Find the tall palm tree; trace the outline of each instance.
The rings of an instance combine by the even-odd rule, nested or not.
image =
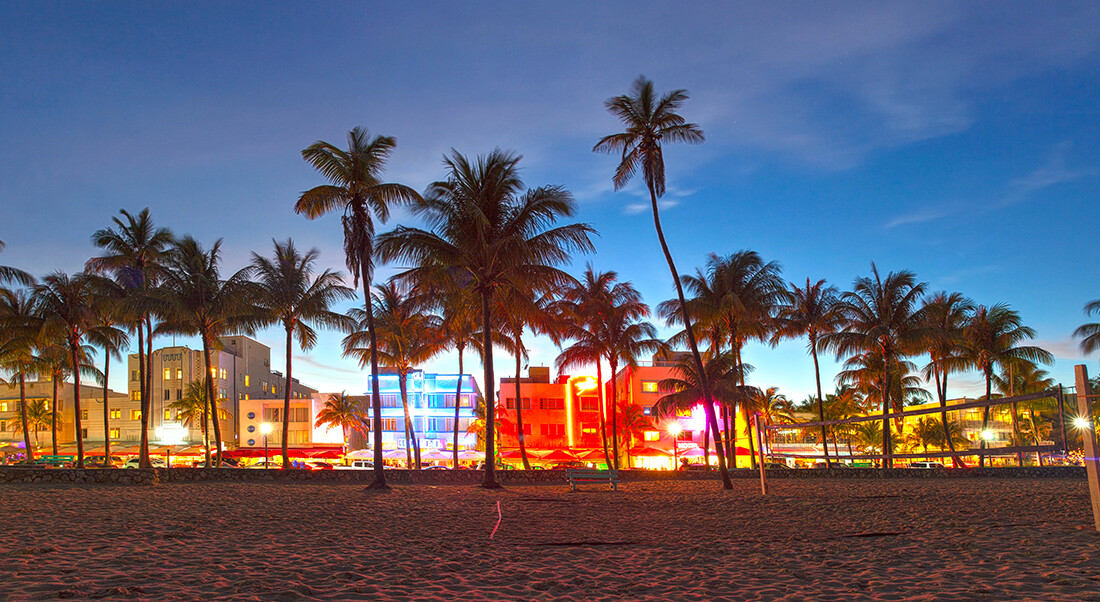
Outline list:
[[[330,310],[331,305],[337,301],[354,297],[355,291],[344,286],[342,274],[328,269],[314,278],[314,265],[320,252],[314,248],[302,255],[289,238],[284,244],[274,240],[274,258],[267,258],[252,252],[251,274],[255,279],[251,299],[267,323],[277,323],[283,327],[286,337],[285,361],[286,365],[284,404],[282,415],[282,469],[289,469],[291,465],[288,448],[290,403],[292,392],[292,373],[293,339],[297,338],[299,346],[304,352],[316,346],[317,336],[311,324],[349,332],[355,324],[347,316]]]
[[[1020,315],[1006,304],[997,304],[989,307],[979,304],[965,328],[964,341],[965,355],[967,366],[980,370],[986,382],[986,400],[991,399],[995,367],[1007,368],[1023,362],[1051,364],[1053,360],[1052,354],[1036,346],[1018,344],[1035,337],[1034,328],[1023,325]],[[1011,404],[1014,436],[1019,440],[1018,410],[1016,403]],[[989,416],[989,405],[983,408],[983,432],[988,428]],[[985,455],[980,455],[979,466],[984,467]],[[982,438],[982,450],[986,447],[985,439]]]
[[[30,443],[30,432],[28,424],[28,409],[25,384],[27,376],[36,374],[40,369],[39,361],[34,352],[35,346],[41,335],[41,318],[35,307],[34,299],[24,290],[12,290],[0,287],[0,369],[16,378],[19,382],[20,396],[20,427],[24,435],[24,446],[27,461],[34,461],[34,451]]]
[[[121,349],[129,345],[129,338],[119,326],[124,325],[126,318],[125,298],[127,292],[117,281],[107,278],[95,278],[93,282],[95,293],[94,305],[98,329],[89,334],[89,340],[96,346],[104,350],[103,389],[104,451],[104,458],[110,458],[110,431],[109,382],[111,358],[121,361]]]
[[[43,333],[47,336],[61,338],[65,341],[69,354],[71,373],[73,380],[73,396],[77,450],[77,467],[84,467],[84,452],[81,409],[80,386],[81,368],[84,364],[84,342],[90,333],[107,329],[98,324],[94,305],[92,277],[80,273],[70,276],[60,271],[46,276],[41,283],[35,287],[35,302],[43,321]]]
[[[160,332],[199,336],[202,346],[208,400],[216,400],[213,379],[209,377],[213,370],[211,354],[219,344],[220,337],[238,333],[251,334],[263,321],[264,317],[249,301],[248,267],[240,270],[225,280],[220,279],[220,257],[221,239],[217,240],[209,250],[205,250],[193,237],[185,236],[174,245],[167,256],[163,288],[159,293],[163,305]],[[216,449],[216,466],[222,465],[222,441],[220,421],[214,413],[213,427]],[[209,445],[206,451],[206,466],[211,467]]]
[[[1009,396],[1021,395],[1051,390],[1058,385],[1047,373],[1032,362],[1021,361],[1002,367],[1001,374],[993,376],[993,384],[1001,394]],[[1047,412],[1053,414],[1057,412],[1056,404],[1052,398],[1043,398],[1019,403],[1019,408],[1025,412],[1026,421],[1020,425],[1021,434],[1031,439],[1035,446],[1041,445],[1040,441],[1050,434],[1053,425],[1048,421],[1043,419],[1042,413]],[[1037,463],[1042,466],[1042,452],[1036,452]]]
[[[342,444],[346,455],[349,430],[353,430],[362,434],[366,435],[368,419],[366,414],[362,410],[359,401],[347,395],[345,390],[338,394],[330,394],[326,397],[323,405],[317,415],[315,427],[319,428],[326,425],[333,426],[340,428],[342,433]],[[288,460],[284,456],[284,464]]]
[[[152,344],[151,315],[154,303],[151,293],[159,279],[165,254],[175,239],[169,229],[156,227],[150,217],[149,208],[145,208],[135,215],[120,209],[121,218],[112,218],[115,226],[98,230],[92,236],[92,243],[105,251],[103,255],[89,260],[84,267],[87,273],[112,274],[115,280],[125,289],[127,300],[125,313],[130,316],[130,323],[137,336],[139,372],[139,393],[141,409],[140,462],[141,468],[149,468],[148,439],[152,373],[150,348]]]
[[[438,316],[423,312],[429,302],[424,297],[391,280],[376,286],[372,299],[372,320],[368,321],[361,309],[353,308],[349,314],[359,326],[345,337],[342,344],[344,355],[358,359],[361,367],[376,357],[385,365],[396,369],[405,420],[405,436],[408,467],[420,468],[419,444],[408,402],[407,379],[411,370],[439,354],[445,347],[445,341],[441,335]],[[371,345],[371,333],[368,326],[373,322],[376,345]]]
[[[837,331],[840,327],[843,319],[838,302],[838,290],[832,286],[827,286],[823,279],[813,283],[807,277],[805,288],[800,288],[797,284],[791,283],[778,314],[776,337],[791,338],[806,336],[810,353],[813,359],[817,392],[817,405],[819,420],[825,422],[825,416],[818,353],[822,348],[821,337]],[[830,465],[826,441],[827,428],[822,424],[821,431],[821,439],[827,469]]]
[[[1074,337],[1081,339],[1080,347],[1083,353],[1088,354],[1100,349],[1100,323],[1086,323],[1075,330]],[[1096,314],[1100,315],[1100,298],[1089,302],[1085,305],[1084,310],[1090,316]]]
[[[58,394],[59,384],[63,382],[71,365],[64,339],[58,341],[39,341],[38,358],[40,362],[40,377],[44,376],[50,379],[52,386],[52,395],[49,406],[52,421],[51,436],[52,455],[58,455],[58,436],[60,432],[57,426],[59,421]]]
[[[444,160],[449,173],[446,180],[433,183],[421,203],[413,207],[428,223],[430,230],[402,227],[379,237],[378,250],[382,259],[408,261],[415,266],[411,271],[449,267],[469,278],[473,289],[481,299],[484,381],[487,390],[495,387],[493,368],[494,295],[522,280],[533,293],[542,294],[568,283],[572,279],[556,266],[568,261],[574,251],[589,252],[594,248],[589,237],[594,231],[589,225],[580,223],[556,225],[557,220],[573,216],[577,208],[571,194],[559,187],[551,186],[525,190],[518,171],[519,156],[497,150],[472,162],[457,151]],[[486,405],[486,468],[483,488],[499,488],[495,475],[495,402],[490,399]]]
[[[561,339],[560,334],[562,327],[558,321],[552,301],[546,296],[536,298],[529,292],[523,291],[514,286],[501,290],[497,297],[497,312],[500,316],[499,321],[503,328],[510,337],[510,345],[516,368],[514,386],[517,435],[521,461],[526,471],[531,469],[526,449],[522,412],[523,408],[521,390],[522,385],[521,370],[522,360],[529,356],[522,340],[523,330],[528,327],[537,334],[547,334],[557,345]],[[523,282],[516,285],[524,286]]]
[[[954,441],[946,430],[950,424],[947,415],[947,385],[949,373],[959,369],[963,362],[963,332],[974,306],[973,302],[959,293],[938,292],[926,299],[924,307],[926,334],[925,347],[929,354],[930,362],[924,371],[926,381],[930,375],[934,378],[937,396],[941,410],[941,418],[939,423],[944,429],[944,440],[952,452],[955,452]],[[965,466],[958,456],[951,456],[955,467]]]
[[[478,322],[475,301],[467,282],[460,282],[451,276],[443,293],[437,297],[441,314],[441,335],[448,346],[458,353],[458,373],[455,396],[455,412],[453,428],[452,457],[454,467],[458,467],[460,410],[462,406],[462,392],[464,373],[464,353],[467,347],[478,348],[480,341],[478,330]]]
[[[696,373],[704,378],[700,384],[708,418],[717,434],[717,419],[703,361],[688,312],[682,285],[660,223],[658,200],[665,192],[665,174],[662,145],[664,141],[696,144],[704,142],[703,132],[697,125],[688,123],[677,111],[688,98],[686,91],[681,89],[672,91],[658,98],[651,81],[641,76],[633,84],[629,94],[611,98],[604,103],[607,110],[618,118],[627,131],[603,137],[594,147],[595,152],[621,153],[621,159],[613,179],[615,190],[623,188],[640,167],[649,193],[655,229],[676,289],[689,346],[696,365]],[[725,453],[719,449],[719,464],[724,489],[733,489],[726,467]]]
[[[923,316],[919,303],[927,285],[917,282],[914,274],[908,271],[892,272],[884,280],[872,262],[872,276],[856,278],[853,291],[844,293],[840,299],[845,325],[843,330],[822,337],[826,346],[835,350],[839,356],[849,357],[864,354],[869,355],[882,370],[878,378],[878,389],[882,395],[882,426],[884,467],[892,467],[892,444],[889,420],[891,405],[890,393],[894,376],[891,372],[899,360],[915,352],[924,335]]]
[[[27,287],[33,286],[36,280],[28,273],[13,267],[0,265],[0,284],[9,283],[15,283]],[[3,241],[0,241],[0,250],[3,250],[5,245]]]
[[[328,180],[329,184],[315,187],[303,193],[295,204],[295,212],[313,220],[332,211],[342,211],[346,264],[352,275],[354,288],[361,283],[371,351],[376,348],[370,291],[375,265],[375,218],[384,223],[388,219],[391,205],[418,200],[420,196],[408,186],[381,182],[382,171],[396,144],[395,138],[383,136],[371,137],[366,128],[356,127],[348,133],[348,149],[344,150],[324,141],[317,141],[302,151],[302,156]],[[381,414],[377,354],[370,351],[372,405],[374,424],[374,479],[369,488],[387,489],[382,457]]]

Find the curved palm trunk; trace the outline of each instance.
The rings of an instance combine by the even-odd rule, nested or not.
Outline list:
[[[956,453],[955,445],[950,432],[947,412],[946,393],[947,374],[945,369],[942,370],[938,365],[935,357],[931,356],[936,384],[937,394],[941,410],[941,424],[943,428],[944,436],[948,448],[954,454]],[[965,465],[958,456],[952,455],[952,461],[954,468],[965,467]],[[941,370],[943,373],[941,379]]]
[[[57,401],[58,381],[59,373],[55,372],[52,377],[51,425],[52,454],[58,456],[58,414]]]
[[[368,331],[370,342],[372,419],[374,451],[374,479],[367,489],[389,489],[385,477],[382,451],[382,428],[381,407],[376,335],[370,296],[367,267],[363,265],[361,269],[364,297],[366,301],[366,311]]]
[[[406,375],[404,370],[399,370],[398,375],[400,396],[403,408],[404,422],[404,432],[406,455],[406,468],[410,469],[413,468],[413,448],[411,430],[412,432],[412,421],[411,414],[408,407]]]
[[[703,394],[705,411],[713,429],[716,443],[719,437],[717,419],[710,387],[688,312],[681,282],[661,227],[656,194],[652,183],[647,179],[647,187],[650,193],[652,213],[656,232],[664,255],[673,279],[678,298],[681,315],[684,323],[689,344],[700,379],[700,384]],[[732,489],[732,483],[729,477],[725,455],[720,446],[717,446],[719,467],[724,489]]]
[[[144,320],[139,318],[136,327],[138,342],[139,376],[140,416],[140,424],[139,464],[141,468],[150,468],[148,448],[148,431],[147,427],[148,415],[148,404],[149,392],[146,385],[147,359],[145,352],[144,337]],[[210,460],[207,456],[207,465]]]
[[[484,379],[487,395],[485,406],[486,417],[485,432],[485,473],[481,488],[501,488],[495,477],[495,401],[494,394],[490,392],[495,390],[491,330],[492,325],[490,307],[492,292],[490,288],[482,292],[482,316],[484,360]]]
[[[217,399],[214,393],[214,380],[212,370],[212,363],[210,355],[210,342],[207,334],[203,332],[202,337],[203,352],[206,372],[207,392],[207,402],[210,407],[210,417],[212,421],[215,443],[215,465],[220,467],[222,462],[222,441],[218,408]],[[207,467],[210,468],[212,464],[207,463]]]
[[[459,373],[457,381],[455,400],[455,413],[453,429],[453,468],[457,468],[459,464],[458,440],[459,436],[459,428],[463,371],[463,359],[464,343],[457,346],[458,355]]]
[[[757,467],[757,463],[755,447],[755,441],[752,430],[753,428],[750,417],[748,404],[741,404],[742,415],[746,429],[749,457],[750,469],[755,470]],[[736,358],[738,369],[738,375],[742,390],[746,390],[747,386],[742,358],[742,353],[743,343],[738,342],[736,350]],[[736,463],[736,441],[734,437],[734,441],[729,442],[730,450],[729,455],[734,457]],[[734,427],[736,433],[736,416],[734,419]]]
[[[609,365],[611,369],[611,401],[610,405],[611,409],[612,425],[612,449],[615,470],[619,469],[620,453],[618,441],[617,404],[617,389],[615,386],[615,375],[617,371],[617,364],[613,354],[609,357]],[[602,389],[602,382],[600,386]]]
[[[22,371],[19,373],[20,395],[20,415],[24,439],[26,460],[31,463],[34,459],[34,451],[31,445],[28,416],[27,413],[27,404],[25,386],[25,375]]]
[[[211,463],[210,442],[208,433],[209,425],[209,414],[210,406],[209,402],[204,393],[204,398],[202,404],[202,432],[205,461],[205,466],[209,467]],[[267,458],[265,454],[265,469],[267,466]]]
[[[291,395],[292,355],[292,339],[293,325],[286,325],[286,374],[284,400],[282,423],[282,469],[285,470],[291,466],[290,462],[288,446],[289,430],[289,415]]]
[[[84,468],[84,449],[82,431],[82,421],[80,403],[80,381],[78,355],[79,351],[79,341],[75,340],[70,340],[70,347],[73,370],[73,390],[75,422],[75,432],[77,447],[77,468]]]
[[[598,401],[602,443],[606,466],[610,469],[612,466],[608,443],[606,423],[606,403],[605,394],[602,385],[602,361],[597,360]]]
[[[517,328],[515,332],[516,355],[515,353],[516,371],[515,390],[516,402],[517,436],[521,459],[523,465],[525,470],[531,470],[529,459],[526,452],[525,443],[525,436],[523,430],[521,386],[520,378],[522,345],[521,340],[521,330]]]
[[[104,459],[105,465],[110,463],[110,439],[109,416],[109,390],[108,385],[109,381],[110,349],[105,349],[105,358],[103,396],[104,440]]]
[[[811,349],[811,353],[814,363],[817,394],[817,403],[819,414],[819,420],[824,422],[825,420],[823,405],[823,395],[821,383],[818,355],[816,349],[816,334],[812,333],[809,336]],[[821,429],[822,445],[825,458],[826,468],[831,468],[830,460],[826,442],[827,433],[828,431],[826,426],[822,424]],[[835,432],[833,438],[835,451],[836,445]],[[835,455],[839,456],[839,452]]]

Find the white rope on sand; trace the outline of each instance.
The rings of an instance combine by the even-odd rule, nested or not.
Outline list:
[[[499,500],[497,503],[498,516],[498,520],[496,524],[490,534],[490,539],[492,540],[496,532],[500,525],[502,517],[500,502]]]

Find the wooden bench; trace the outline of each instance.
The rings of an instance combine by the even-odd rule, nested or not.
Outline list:
[[[618,470],[572,469],[567,469],[566,475],[573,491],[576,491],[578,483],[609,483],[613,490],[617,491],[618,477]]]
[[[64,466],[69,465],[74,461],[75,457],[70,455],[62,456],[64,455],[46,455],[35,459],[34,463],[42,465],[63,467]]]

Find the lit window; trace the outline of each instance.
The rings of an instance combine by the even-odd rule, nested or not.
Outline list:
[[[133,401],[140,401],[141,397],[140,396],[140,391],[136,390],[137,391],[131,391],[130,394],[130,399]]]
[[[81,410],[81,419],[84,420],[88,420],[88,410],[84,409],[86,410]]]
[[[244,384],[246,387],[250,386],[250,380],[249,375],[246,374],[244,377]]]
[[[113,419],[121,419],[121,409],[111,409],[110,412],[110,418]]]
[[[136,421],[140,421],[141,419],[141,410],[131,410],[131,420]]]
[[[176,379],[178,380],[182,379],[183,373],[182,369],[177,369],[176,374]]]
[[[116,428],[112,428],[109,432],[109,437],[112,439],[117,439],[121,438],[120,429]]]
[[[220,377],[223,381],[227,379],[227,370],[223,368],[221,369],[220,370]]]
[[[171,377],[171,371],[169,368],[165,368],[164,371],[164,380],[169,380]]]
[[[5,412],[9,411],[7,402],[0,402],[0,412]]]
[[[643,380],[641,383],[641,388],[642,392],[649,393],[654,393],[658,392],[658,381],[652,380],[647,381]]]
[[[644,434],[644,440],[648,442],[658,441],[660,437],[659,431],[644,431],[643,436]]]
[[[171,418],[170,413],[171,415],[171,410],[166,409],[165,411],[164,409],[164,419],[166,420],[170,420]]]

